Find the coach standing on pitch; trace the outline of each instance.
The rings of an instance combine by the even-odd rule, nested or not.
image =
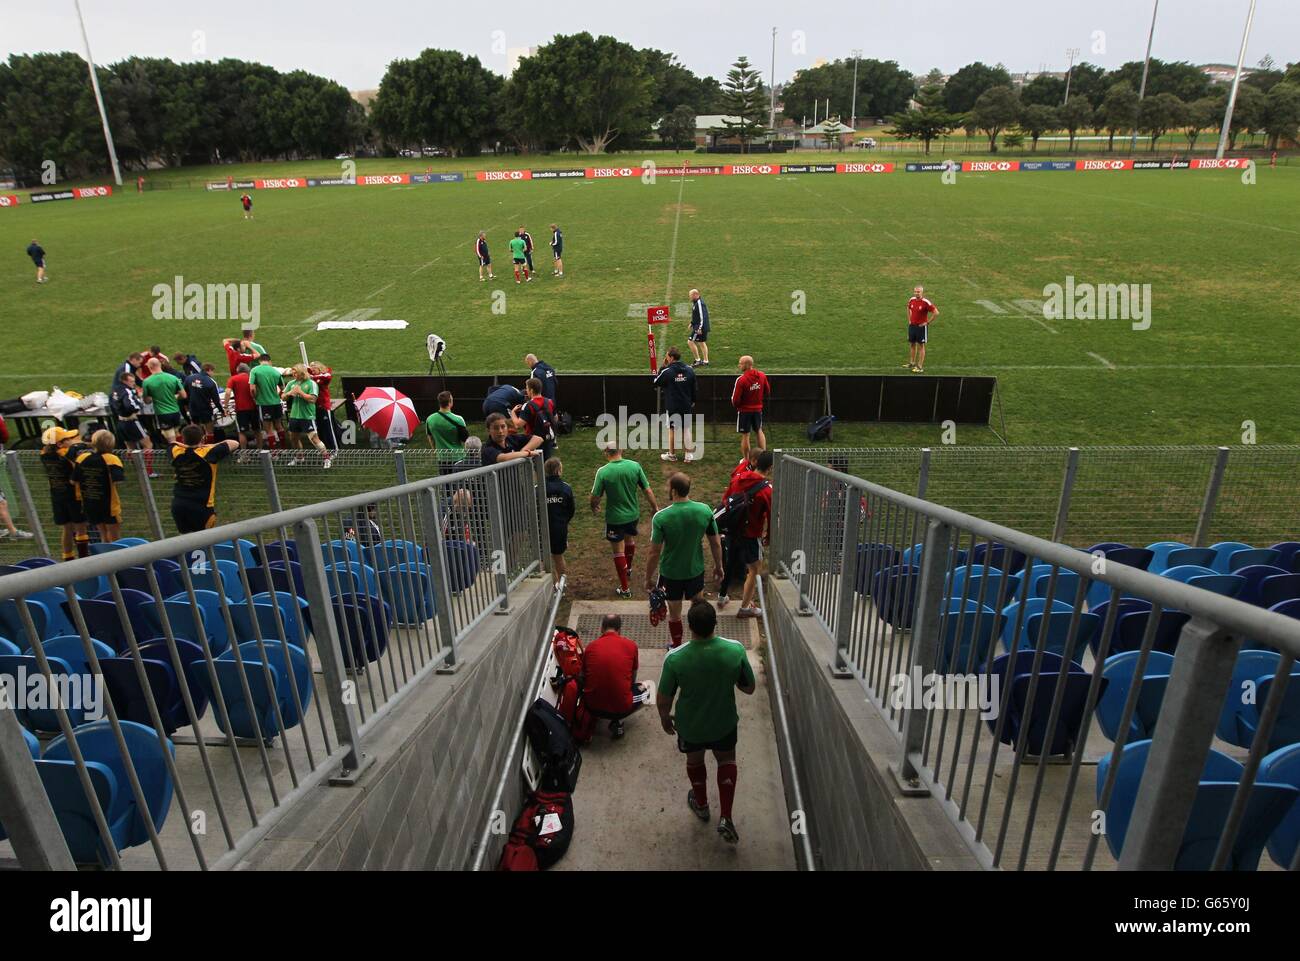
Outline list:
[[[688,294],[692,302],[692,310],[688,340],[694,359],[692,366],[709,366],[707,340],[710,328],[710,324],[708,308],[702,298],[698,289],[691,289]]]
[[[46,253],[35,238],[31,243],[26,249],[26,253],[32,260],[36,268],[36,283],[41,284],[46,283],[45,268],[45,259]]]
[[[752,356],[746,355],[739,358],[738,365],[740,371],[733,388],[732,403],[738,414],[736,430],[741,436],[741,457],[747,459],[750,446],[749,434],[752,430],[757,436],[757,446],[761,449],[767,449],[763,427],[763,412],[765,401],[770,394],[770,385],[764,373],[756,368]]]
[[[550,244],[552,249],[554,264],[553,274],[557,277],[563,277],[563,233],[557,225],[553,223],[549,226],[552,232],[552,238]]]
[[[910,351],[909,363],[902,365],[917,373],[924,372],[924,366],[929,322],[940,313],[938,308],[924,296],[924,287],[919,285],[914,288],[913,296],[908,303],[908,336]]]
[[[668,451],[660,455],[662,460],[671,462],[677,460],[674,448],[675,433],[680,425],[684,461],[689,462],[693,460],[690,422],[696,400],[696,377],[693,369],[682,362],[679,348],[671,346],[666,355],[670,363],[663,367],[655,378],[653,384],[662,391],[663,404],[668,425]]]

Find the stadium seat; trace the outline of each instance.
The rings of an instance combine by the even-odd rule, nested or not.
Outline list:
[[[1053,591],[1053,598],[1073,606],[1078,598],[1082,585],[1082,580],[1077,573],[1067,570],[1057,571],[1054,590],[1051,585],[1051,574],[1050,570],[1031,577],[1029,592],[1031,596],[1047,598],[1049,590]]]
[[[1152,559],[1147,569],[1149,572],[1158,574],[1168,567],[1168,556],[1172,551],[1184,549],[1190,546],[1180,542],[1168,541],[1161,541],[1147,545],[1147,549],[1152,551]]]
[[[974,565],[987,565],[992,568],[1004,570],[1011,574],[1019,572],[1026,564],[1028,559],[1023,553],[1007,548],[1003,543],[979,543],[969,552],[969,564]]]
[[[1206,870],[1211,866],[1221,833],[1244,770],[1240,764],[1219,752],[1210,749],[1180,848],[1173,865],[1175,870]],[[1300,794],[1294,786],[1257,781],[1249,797],[1239,831],[1227,863],[1229,870],[1255,870],[1266,842]],[[1106,840],[1113,856],[1119,860],[1151,744],[1149,739],[1125,745],[1120,757],[1118,774],[1106,813]],[[1110,770],[1111,756],[1105,753],[1097,764],[1097,795],[1099,802]]]
[[[14,656],[19,655],[23,652],[17,645],[5,638],[0,637],[0,656]]]
[[[230,638],[221,604],[221,598],[216,591],[196,588],[194,595],[201,612],[202,623],[207,632],[210,648],[214,656],[222,653],[230,646]],[[188,606],[188,598],[184,593],[168,598],[168,605],[173,603]],[[193,615],[187,615],[192,634],[193,630]],[[172,635],[182,639],[187,639],[183,633]],[[145,636],[155,637],[161,635],[151,633]],[[187,638],[192,641],[197,642],[197,638]]]
[[[1208,567],[1188,564],[1190,565],[1178,565],[1168,568],[1160,574],[1160,576],[1185,583],[1189,582],[1192,578],[1212,575],[1217,573]]]
[[[1102,542],[1083,549],[1084,553],[1094,554],[1099,552],[1105,555],[1112,551],[1130,549],[1130,545],[1118,542]]]
[[[0,676],[9,676],[11,685],[18,685],[21,671],[21,675],[29,678],[41,673],[38,661],[33,654],[0,654]],[[15,708],[15,713],[22,726],[39,731],[60,731],[57,712],[48,708]],[[67,709],[69,723],[75,727],[84,722],[84,710],[79,698],[69,698]],[[74,673],[73,668],[66,662],[57,657],[46,655],[52,674],[56,677],[71,677]]]
[[[286,640],[292,644],[305,647],[304,630],[309,637],[311,631],[310,610],[308,601],[290,591],[283,591],[263,592],[254,595],[252,599],[255,606],[265,604],[278,606]],[[278,638],[273,617],[271,618],[260,617],[259,623],[271,630],[270,637]]]
[[[1273,751],[1291,744],[1300,743],[1300,670],[1291,671],[1283,692],[1280,710],[1264,750]],[[1275,683],[1275,675],[1269,675],[1255,678],[1256,688],[1255,703],[1243,704],[1236,716],[1239,738],[1235,743],[1245,746],[1252,744],[1259,727],[1263,709]]]
[[[41,556],[35,556],[15,562],[13,566],[24,569],[29,570],[47,566],[52,566],[57,563],[53,558]]]
[[[1236,598],[1246,585],[1245,579],[1233,574],[1216,574],[1193,577],[1187,581],[1189,585],[1213,592],[1224,596]]]
[[[78,598],[92,598],[103,591],[110,589],[106,578],[103,574],[95,577],[84,579],[74,583],[73,588]]]
[[[1205,565],[1213,568],[1216,573],[1231,573],[1229,562],[1232,555],[1239,551],[1253,549],[1251,545],[1240,542],[1219,542],[1209,547],[1214,553],[1214,557],[1211,563]]]
[[[923,543],[918,543],[902,551],[899,563],[909,566],[920,567],[920,561],[923,551]],[[967,563],[968,550],[961,549],[955,552],[955,559],[950,562],[955,565],[961,565]]]
[[[351,672],[357,672],[366,663],[378,660],[387,649],[392,615],[386,604],[376,597],[358,597],[355,604],[350,597],[336,595],[333,599],[334,615],[339,634],[345,665]]]
[[[126,537],[114,542],[125,547],[144,545],[150,543],[148,539],[137,537]]]
[[[1300,542],[1294,541],[1286,541],[1271,545],[1271,549],[1278,551],[1279,555],[1274,564],[1290,571],[1290,565],[1296,556],[1300,554]]]
[[[101,665],[108,693],[120,720],[129,720],[149,727],[153,725],[145,688],[140,682],[134,659],[128,656],[101,659]],[[188,722],[176,675],[169,661],[142,657],[141,664],[148,682],[148,689],[151,694],[165,733],[169,735]]]
[[[27,601],[41,603],[49,613],[42,638],[76,633],[76,629],[72,621],[66,613],[63,605],[67,598],[65,591],[59,588],[33,592],[27,595]]]
[[[1147,548],[1137,548],[1119,544],[1097,545],[1088,552],[1092,553],[1101,548],[1107,548],[1101,551],[1107,563],[1121,564],[1141,570],[1148,570],[1153,560],[1154,552]],[[1112,586],[1100,581],[1093,581],[1088,589],[1087,600],[1090,609],[1109,600],[1113,591]],[[1131,596],[1122,593],[1122,597]]]
[[[29,633],[24,625],[22,616],[14,599],[8,599],[0,603],[0,628],[6,636],[23,648],[28,646]],[[38,637],[52,636],[49,631],[51,615],[49,607],[44,603],[27,597],[24,602],[34,630]]]
[[[161,611],[155,601],[141,606],[141,612],[149,626],[144,634],[149,637],[164,637],[168,634],[161,615],[165,613],[173,637],[201,644],[206,640],[210,644],[214,643],[212,633],[207,624],[205,611],[202,605],[196,608],[191,605],[184,595],[178,595],[164,602]]]
[[[222,542],[214,546],[213,551],[218,560],[229,560],[237,563],[241,557],[246,569],[258,566],[257,558],[254,553],[255,544],[251,541],[244,539]]]
[[[326,564],[363,560],[360,547],[355,540],[341,539],[335,539],[321,545],[322,554]]]
[[[1258,605],[1270,609],[1281,603],[1292,600],[1300,599],[1300,574],[1284,574],[1267,577],[1258,584]]]
[[[1112,653],[1140,650],[1151,615],[1149,610],[1123,613],[1119,616],[1111,647]],[[1151,650],[1171,654],[1175,653],[1183,628],[1190,619],[1190,615],[1181,611],[1166,610],[1161,613],[1156,629]]]
[[[999,568],[978,564],[963,564],[955,567],[945,580],[945,597],[956,600],[966,599],[981,602],[996,609],[1005,605],[997,603],[999,597],[1010,598],[1010,577]],[[980,579],[986,580],[988,584],[983,597],[980,596]],[[999,594],[1005,577],[1008,587]],[[968,580],[972,582],[968,593],[965,585]]]
[[[150,819],[156,831],[162,828],[171,806],[173,786],[158,735],[152,728],[124,720],[119,725],[147,807],[139,810],[110,722],[102,721],[78,728],[75,733],[76,743],[88,765],[95,765],[108,776],[95,784],[112,838],[119,850],[149,842],[145,818]],[[109,863],[72,761],[72,755],[65,737],[60,736],[48,744],[38,767],[76,863]],[[47,774],[45,765],[51,762],[65,762]],[[165,748],[174,755],[174,745],[167,739]]]
[[[360,596],[378,596],[378,581],[376,571],[366,563],[354,562],[337,563],[326,566],[325,575],[327,585],[331,593],[347,597]]]
[[[998,624],[998,633],[1005,651],[1012,651],[1016,646],[1033,648],[1036,636],[1027,646],[1024,642],[1029,616],[1041,613],[1047,609],[1046,597],[1031,597],[1022,602],[1013,601],[1002,608]],[[1016,622],[1023,606],[1023,622],[1020,627],[1021,643],[1017,645],[1013,643],[1013,633],[1016,629]],[[1074,609],[1064,602],[1052,601],[1051,611],[1069,613]]]
[[[449,539],[444,542],[444,552],[446,564],[446,574],[452,594],[458,594],[470,588],[474,583],[480,570],[481,563],[477,546],[472,542],[454,539]]]
[[[0,565],[0,576],[23,572],[28,569],[10,565]]]
[[[1175,567],[1191,565],[1200,566],[1211,570],[1213,564],[1217,557],[1217,552],[1210,548],[1184,548],[1172,552],[1168,555],[1165,570]]]
[[[24,744],[33,760],[39,759],[40,755],[40,742],[32,733],[25,728],[20,728]],[[7,833],[2,823],[0,823],[0,841],[7,840]],[[4,653],[1,649],[0,653]]]
[[[74,673],[86,675],[91,674],[90,661],[85,649],[85,645],[80,635],[66,635],[42,641],[42,647],[47,657],[57,658],[68,664]],[[112,657],[116,654],[108,644],[91,637],[90,643],[96,658]]]
[[[432,587],[431,569],[425,564],[402,564],[378,573],[381,594],[391,607],[397,624],[402,625],[419,624],[432,618],[436,612],[436,602]]]
[[[1272,606],[1265,604],[1261,604],[1261,585],[1265,579],[1274,576],[1292,577],[1284,569],[1271,565],[1247,565],[1236,570],[1232,576],[1237,576],[1242,578],[1244,582],[1239,592],[1235,595],[1238,600],[1257,606]]]
[[[1151,610],[1152,606],[1149,601],[1133,598],[1122,598],[1118,601],[1115,621],[1111,628],[1111,636],[1105,648],[1107,656],[1116,652],[1114,641],[1114,633],[1118,627],[1118,619],[1125,614]],[[1089,606],[1089,612],[1097,615],[1101,623],[1097,633],[1092,638],[1089,645],[1095,657],[1102,651],[1106,624],[1111,605],[1111,601],[1106,601],[1094,607]]]
[[[299,560],[296,542],[292,539],[282,541],[278,540],[266,543],[263,549],[254,548],[253,552],[255,557],[259,558],[258,566],[263,566],[276,561],[282,562],[286,559],[297,562]]]
[[[911,628],[917,601],[920,578],[920,568],[895,565],[877,571],[873,577],[871,595],[876,616],[897,629],[906,630]]]
[[[109,645],[116,652],[122,652],[128,649],[127,636],[116,604],[111,600],[87,599],[79,602],[79,607],[88,632],[93,637]],[[67,614],[68,602],[63,601],[64,609]]]
[[[1046,617],[1046,636],[1043,649],[1065,656],[1070,625],[1075,616],[1073,611],[1054,611],[1037,613],[1027,615],[1021,637],[1021,648],[1037,649],[1044,619]],[[1069,653],[1071,661],[1080,662],[1089,642],[1100,628],[1100,620],[1093,613],[1080,613],[1074,644]]]
[[[1269,783],[1288,784],[1300,790],[1300,744],[1293,744],[1275,751],[1263,758],[1258,769],[1257,780]],[[1289,868],[1300,845],[1300,802],[1296,802],[1270,836],[1267,847],[1271,859],[1281,868]]]
[[[204,590],[224,593],[230,602],[239,602],[245,599],[244,587],[239,572],[237,561],[228,559],[217,559],[215,571],[208,562],[203,564],[200,573],[191,568],[191,583],[195,590]],[[177,594],[183,597],[185,588],[182,581]],[[256,568],[247,566],[246,570],[251,580],[253,572]]]
[[[380,543],[363,548],[363,560],[377,570],[384,570],[411,562],[423,563],[425,559],[423,548],[413,541],[398,539],[386,539]]]
[[[124,545],[119,541],[114,542],[98,542],[90,544],[90,556],[96,556],[120,550],[126,550],[130,545]]]
[[[946,609],[947,616],[943,644],[938,654],[938,662],[934,670],[939,673],[983,673],[987,665],[988,654],[998,622],[997,611],[987,605],[983,606],[972,600],[966,602],[964,612],[960,600],[949,600]]]
[[[1242,747],[1250,747],[1250,740],[1242,736],[1243,726],[1238,720],[1244,716],[1252,729],[1263,701],[1259,697],[1257,678],[1271,677],[1276,674],[1281,658],[1278,653],[1271,651],[1248,649],[1238,653],[1232,676],[1216,727],[1216,735],[1223,741]]]
[[[857,545],[855,576],[855,592],[861,594],[869,594],[870,585],[869,580],[882,570],[898,565],[898,553],[891,545],[863,543]]]
[[[1031,756],[1060,756],[1072,753],[1078,741],[1092,675],[1050,651],[1041,653],[1040,672],[1031,709],[1027,711],[1033,678],[1032,669],[1036,652],[1022,650],[1013,654],[1002,654],[993,661],[992,674],[1001,678],[1003,684],[1010,684],[1007,715],[1001,734],[1002,743],[1016,745],[1024,730],[1026,753]],[[1066,685],[1055,727],[1049,731],[1048,724],[1058,682]],[[997,731],[997,718],[986,718],[991,731]],[[1098,694],[1104,694],[1106,682],[1102,679]]]
[[[119,588],[122,602],[127,611],[128,619],[132,627],[137,633],[137,638],[149,635],[140,633],[152,630],[151,623],[145,616],[142,609],[145,604],[154,603],[151,595],[141,591],[128,588]],[[96,601],[105,601],[116,604],[112,591],[108,590],[92,599]]]
[[[185,588],[179,576],[180,565],[174,561],[163,559],[154,562],[153,567],[160,594],[164,598],[171,596]],[[119,587],[139,590],[153,597],[153,592],[149,582],[148,574],[144,567],[132,567],[117,572]]]
[[[1105,737],[1112,741],[1117,740],[1125,706],[1134,682],[1140,651],[1127,651],[1107,657],[1101,675],[1109,682],[1104,694],[1098,701],[1095,713],[1099,728]],[[1159,651],[1151,651],[1143,671],[1143,679],[1136,706],[1128,728],[1126,743],[1151,738],[1173,664],[1173,656]]]
[[[175,640],[175,646],[181,667],[181,677],[187,682],[196,717],[200,718],[204,715],[207,705],[207,688],[196,679],[196,673],[200,671],[206,672],[207,667],[202,648],[193,642],[182,640]],[[176,668],[171,655],[171,647],[165,638],[155,638],[139,645],[141,657],[165,663],[175,672]],[[181,726],[188,724],[188,718],[178,721]],[[214,660],[218,655],[216,651],[212,650]]]
[[[215,712],[219,728],[241,738],[252,739],[260,738],[267,744],[276,736],[298,725],[301,721],[294,695],[296,688],[298,701],[304,711],[310,703],[312,694],[312,678],[310,664],[305,651],[294,645],[285,645],[275,640],[266,640],[260,648],[256,641],[242,642],[237,648],[252,701],[245,698],[240,666],[233,647],[216,660],[215,665],[219,684],[229,722],[228,729],[220,711]],[[193,675],[204,686],[211,684],[206,667]],[[209,688],[207,692],[210,699],[218,693]],[[276,719],[277,708],[283,725]]]
[[[1228,556],[1228,573],[1237,573],[1242,567],[1265,565],[1275,565],[1280,557],[1280,552],[1271,549],[1261,548],[1235,551]]]

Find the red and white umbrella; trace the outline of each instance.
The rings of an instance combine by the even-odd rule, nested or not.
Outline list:
[[[419,419],[412,401],[408,397],[391,387],[368,387],[354,400],[363,426],[388,440],[404,440],[412,437],[419,424]]]

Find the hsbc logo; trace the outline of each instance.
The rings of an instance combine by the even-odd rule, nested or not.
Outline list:
[[[15,196],[0,196],[0,207],[18,206],[18,198]]]
[[[842,173],[883,173],[890,172],[892,165],[883,163],[846,163],[838,166]]]
[[[730,169],[731,173],[739,175],[760,174],[764,175],[774,173],[773,167],[769,165],[733,165]]]
[[[1128,169],[1133,161],[1117,160],[1084,160],[1080,162],[1080,169],[1085,170],[1119,170]]]
[[[1207,158],[1207,159],[1192,160],[1192,167],[1198,169],[1233,169],[1244,168],[1248,166],[1250,160],[1239,158],[1233,158],[1213,159]]]
[[[479,173],[479,179],[486,181],[515,181],[525,179],[526,172],[519,170],[509,170],[507,171],[485,171]]]
[[[270,189],[297,188],[305,186],[305,182],[297,178],[285,178],[281,179],[273,179],[256,181],[256,187],[260,189]]]
[[[357,182],[364,185],[376,185],[403,184],[409,182],[409,175],[397,174],[392,175],[367,175],[358,178]]]
[[[965,170],[973,172],[1004,172],[1014,170],[1018,168],[1018,163],[1013,161],[977,161],[973,162],[968,162],[962,166]]]
[[[109,195],[110,191],[107,186],[98,186],[89,188],[76,188],[75,193],[78,198],[89,198]]]
[[[641,173],[640,168],[621,167],[623,168],[589,168],[588,175],[593,178],[623,178],[637,176]]]

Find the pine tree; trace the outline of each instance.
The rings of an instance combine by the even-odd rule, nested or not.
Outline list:
[[[733,64],[723,88],[722,101],[724,113],[733,119],[724,120],[723,125],[729,134],[737,136],[741,141],[743,151],[747,153],[750,141],[765,132],[767,125],[763,122],[764,102],[764,91],[758,72],[751,66],[746,57],[742,56]]]

